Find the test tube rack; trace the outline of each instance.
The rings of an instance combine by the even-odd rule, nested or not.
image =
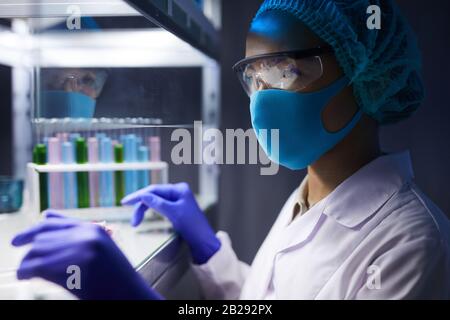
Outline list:
[[[135,163],[106,163],[84,164],[54,164],[38,165],[30,162],[27,167],[28,202],[30,211],[37,214],[41,214],[40,197],[40,183],[39,178],[41,174],[63,173],[96,172],[115,172],[138,171],[143,171],[160,172],[160,179],[159,183],[165,184],[169,182],[168,163],[166,162],[137,162]],[[105,208],[93,208],[100,210]],[[88,209],[92,211],[93,207]],[[77,209],[80,210],[88,210],[86,209]]]

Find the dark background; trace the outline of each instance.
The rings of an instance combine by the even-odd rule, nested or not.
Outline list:
[[[417,183],[446,214],[450,214],[450,195],[447,185],[450,178],[450,127],[448,123],[450,119],[449,99],[450,89],[449,75],[450,71],[450,1],[444,0],[397,0],[418,36],[423,55],[424,65],[424,78],[427,90],[427,99],[413,118],[396,126],[384,128],[382,132],[382,146],[385,151],[391,152],[409,149],[412,154]],[[223,166],[220,185],[221,189],[218,226],[230,233],[235,248],[240,258],[250,263],[285,201],[302,180],[305,172],[293,172],[282,169],[276,177],[260,177],[258,166]],[[252,18],[262,1],[258,0],[224,0],[223,4],[222,63],[222,128],[250,128],[250,121],[248,107],[249,102],[231,69],[232,65],[244,56],[246,31]]]

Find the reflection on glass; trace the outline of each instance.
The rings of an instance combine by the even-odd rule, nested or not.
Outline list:
[[[39,93],[40,95],[39,106],[35,116],[39,118],[92,118],[95,112],[96,102],[102,91],[108,76],[107,70],[103,69],[82,69],[69,68],[65,69],[45,69],[41,70],[40,79],[41,88]]]

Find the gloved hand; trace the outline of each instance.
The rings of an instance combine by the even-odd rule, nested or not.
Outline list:
[[[18,279],[30,279],[36,277],[42,278],[62,286],[80,299],[93,300],[154,300],[163,298],[151,289],[134,269],[123,254],[103,228],[97,225],[65,217],[49,211],[44,221],[38,225],[16,236],[12,241],[13,246],[33,245],[24,258],[17,273]],[[79,266],[81,288],[68,287],[69,284],[76,285],[75,281],[67,281],[74,271],[68,272],[68,266]]]
[[[136,207],[132,222],[132,226],[138,226],[142,221],[146,211],[150,208],[155,210],[169,219],[173,225],[174,228],[187,243],[190,248],[194,263],[202,265],[207,262],[220,248],[221,244],[215,233],[209,224],[204,214],[199,207],[187,183],[181,183],[174,185],[154,185],[134,193],[126,197],[122,201],[122,205],[135,205]]]

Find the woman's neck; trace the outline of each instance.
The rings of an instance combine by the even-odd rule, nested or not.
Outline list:
[[[323,156],[316,162],[308,168],[308,206],[312,206],[326,197],[337,187],[360,169],[377,158],[381,155],[379,144],[378,129],[375,121],[365,117],[345,139],[334,148]]]

